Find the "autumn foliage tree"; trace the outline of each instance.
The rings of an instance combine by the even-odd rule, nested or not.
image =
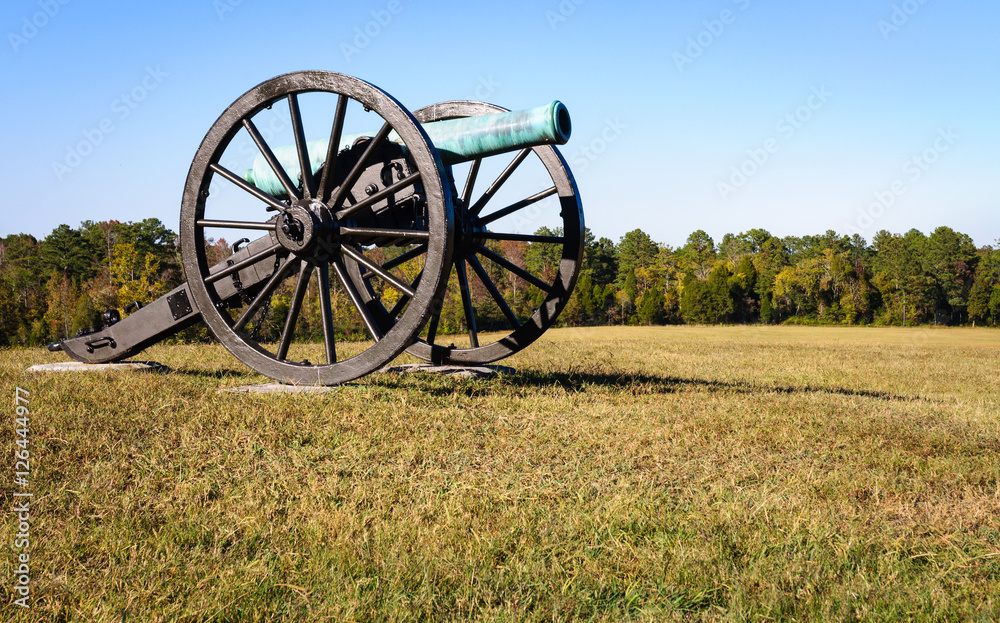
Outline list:
[[[153,301],[167,291],[166,283],[159,279],[160,271],[160,262],[150,251],[140,255],[134,242],[119,242],[113,247],[110,269],[111,281],[116,291],[117,308],[123,309],[134,301],[144,304]]]
[[[926,323],[1000,325],[1000,249],[975,247],[970,236],[941,226],[928,235],[914,229],[902,234],[878,231],[869,243],[858,235],[848,237],[829,231],[816,235],[778,237],[761,228],[723,236],[717,244],[705,230],[696,230],[677,248],[658,243],[642,229],[630,230],[616,242],[585,229],[583,256],[575,289],[556,324],[572,325],[696,323],[798,323],[912,325]],[[148,303],[181,283],[176,235],[155,218],[137,222],[85,221],[77,229],[62,224],[41,240],[23,233],[0,238],[0,345],[38,344],[75,334],[80,329],[100,323],[101,312],[111,306],[122,310],[133,301]],[[503,240],[484,242],[491,252],[548,282],[561,269],[562,247],[551,243]],[[544,302],[547,293],[482,255],[481,268],[510,309],[522,319]],[[510,329],[506,317],[477,270],[466,269],[479,331]],[[457,278],[450,279],[440,315],[438,334],[462,334],[469,330]],[[274,292],[267,313],[251,323],[263,340],[276,339],[290,303],[291,284],[284,284]],[[368,335],[351,303],[335,282],[331,296],[338,330],[362,340]],[[315,280],[311,281],[304,301],[296,337],[305,340],[323,339]],[[224,262],[233,252],[227,240],[207,240],[206,250],[210,263]],[[418,268],[410,265],[394,269],[399,279],[412,283]],[[200,324],[184,333],[186,339],[210,339]],[[560,229],[543,227],[534,233],[541,236],[561,236]],[[386,260],[399,250],[379,249]]]

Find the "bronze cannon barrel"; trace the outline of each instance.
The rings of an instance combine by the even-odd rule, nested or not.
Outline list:
[[[443,164],[450,165],[534,146],[551,144],[562,145],[570,139],[571,121],[567,108],[562,102],[554,101],[546,105],[524,110],[439,121],[423,124],[423,128],[440,155]],[[262,156],[258,155],[251,169],[244,174],[244,179],[271,195],[282,196],[285,192],[278,178]],[[295,145],[274,148],[275,155],[292,180],[299,176],[300,170]],[[314,174],[322,167],[327,150],[327,140],[307,141],[311,169]],[[347,135],[342,138],[340,149],[347,149],[359,138],[375,133]],[[399,138],[393,132],[388,138],[399,143]]]

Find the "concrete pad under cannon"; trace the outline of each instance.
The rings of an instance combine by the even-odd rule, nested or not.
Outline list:
[[[66,372],[112,372],[127,371],[167,373],[171,370],[162,364],[150,361],[124,361],[111,363],[95,364],[72,361],[33,365],[27,368],[25,372],[53,372],[57,373]]]
[[[216,393],[305,393],[312,394],[329,392],[337,389],[337,386],[301,386],[291,385],[274,382],[263,384],[218,389]]]
[[[491,378],[500,374],[514,373],[514,369],[506,366],[494,365],[465,366],[453,365],[438,365],[426,363],[416,363],[384,367],[377,372],[382,373],[390,373],[411,374],[416,373],[437,374],[467,378]]]
[[[394,366],[387,366],[375,372],[380,373],[414,374],[418,373],[450,375],[460,378],[490,378],[503,373],[511,373],[515,370],[509,367],[495,365],[469,366],[422,364],[406,364]],[[277,383],[262,384],[219,389],[217,393],[305,393],[309,394],[324,393],[335,390],[338,386],[300,386]]]

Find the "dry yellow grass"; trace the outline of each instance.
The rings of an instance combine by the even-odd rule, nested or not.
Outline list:
[[[1000,332],[987,330],[873,329],[783,327],[558,329],[509,361],[517,373],[483,381],[375,375],[321,396],[216,394],[217,388],[262,381],[217,346],[157,346],[143,355],[175,368],[171,375],[24,375],[25,366],[58,358],[40,350],[3,351],[0,378],[12,404],[15,385],[31,390],[33,478],[32,611],[22,611],[10,595],[0,614],[10,620],[123,621],[708,620],[999,620],[1000,608]],[[7,553],[0,562],[0,577],[12,578],[13,520],[0,526]],[[15,489],[4,476],[0,493],[7,508]],[[13,408],[3,438],[12,450]]]

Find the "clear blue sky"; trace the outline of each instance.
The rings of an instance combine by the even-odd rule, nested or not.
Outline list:
[[[234,99],[264,79],[299,69],[324,69],[356,75],[383,88],[412,109],[442,100],[483,98],[510,108],[525,108],[561,98],[574,116],[573,138],[564,148],[581,188],[588,227],[614,240],[639,227],[660,242],[680,246],[692,231],[703,228],[718,241],[724,233],[763,227],[778,235],[858,231],[869,240],[878,229],[930,231],[943,224],[971,235],[978,245],[995,244],[1000,235],[1000,3],[986,0],[844,0],[837,2],[722,0],[699,2],[504,1],[447,3],[412,0],[328,1],[186,0],[170,3],[7,0],[4,12],[2,149],[3,207],[0,235],[22,231],[42,237],[63,222],[77,227],[81,220],[158,218],[176,231],[182,190],[190,162],[207,129]],[[85,155],[78,159],[66,152],[82,144]],[[143,101],[122,100],[131,91]],[[375,37],[357,38],[366,27]]]

